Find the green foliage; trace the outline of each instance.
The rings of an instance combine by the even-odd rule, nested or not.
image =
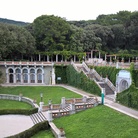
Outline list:
[[[114,85],[116,85],[116,76],[120,69],[116,69],[115,67],[108,67],[104,66],[104,67],[95,66],[94,69],[101,75],[103,76],[101,77],[105,78],[107,75],[109,79]],[[91,68],[93,68],[92,66]]]
[[[27,130],[13,136],[6,137],[9,138],[29,138],[37,133],[42,130],[46,130],[49,129],[48,122],[46,121],[39,123],[35,125],[31,128]]]
[[[68,76],[66,75],[66,68],[68,67],[63,65],[60,65],[59,66],[57,65],[55,67],[56,82],[57,84],[66,84],[67,83],[67,79],[66,76]],[[62,79],[60,80],[60,78]],[[59,77],[61,77],[59,78]],[[59,79],[59,80],[58,80]]]
[[[94,108],[89,109],[75,114],[68,116],[55,119],[54,122],[55,123],[57,127],[63,127],[65,131],[66,135],[67,138],[128,138],[130,137],[137,138],[138,127],[138,122],[137,120],[119,112],[115,111],[115,110],[105,106],[101,106],[101,105]]]
[[[84,75],[84,73],[80,72],[82,73],[78,73],[70,64],[67,68],[67,73],[66,71],[67,77],[67,83],[72,86],[79,88],[88,92],[96,95],[100,95],[101,93],[99,88],[95,83],[95,82],[91,80]]]
[[[26,115],[30,115],[34,113],[37,113],[38,112],[38,108],[34,108],[30,109],[29,110],[27,109],[4,109],[0,110],[0,115],[13,114],[19,114]]]
[[[0,23],[0,59],[10,58],[11,59],[18,59],[18,60],[23,58],[23,55],[28,56],[29,54],[29,56],[33,54],[35,50],[35,41],[33,37],[30,32],[29,32],[25,29],[22,27],[17,26],[13,25],[4,24]]]
[[[47,16],[49,15],[42,15],[35,19],[33,23],[34,35],[37,41],[37,49],[41,51],[47,50],[48,51],[53,51],[58,50],[56,51],[61,51],[65,49],[67,50],[67,48],[69,44],[71,37],[72,32],[71,31],[69,23],[63,19],[59,17],[53,15]]]
[[[117,101],[118,101],[122,104],[129,107],[133,108],[138,109],[138,89],[135,88],[134,84],[132,84],[129,89],[126,90],[122,92],[117,94]]]

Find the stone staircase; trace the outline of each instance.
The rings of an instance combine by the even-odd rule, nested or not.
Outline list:
[[[34,125],[36,124],[47,120],[45,116],[44,116],[42,112],[40,112],[30,115],[31,120],[33,121]]]
[[[96,80],[95,81],[101,88],[105,88],[105,98],[106,98],[113,101],[115,100],[115,93],[114,92],[105,81],[105,78],[102,78],[95,70],[94,72],[89,69],[86,65],[84,67],[82,63],[81,67],[80,64],[78,67],[76,63],[76,67],[80,72],[80,70],[83,71],[86,76],[92,80]]]

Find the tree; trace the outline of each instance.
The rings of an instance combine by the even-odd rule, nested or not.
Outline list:
[[[63,19],[59,17],[52,15],[42,15],[34,20],[33,25],[35,40],[36,38],[37,49],[41,51],[61,51],[67,49],[70,42],[70,39],[72,34],[69,23]]]
[[[0,24],[0,54],[2,59],[9,57],[11,59],[22,59],[23,57],[23,55],[30,55],[34,53],[35,49],[35,41],[33,37],[25,28],[14,25],[2,24]]]

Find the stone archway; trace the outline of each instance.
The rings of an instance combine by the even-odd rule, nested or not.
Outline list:
[[[130,72],[125,70],[120,70],[118,74],[117,73],[116,84],[117,92],[121,92],[127,89],[128,87],[129,89],[130,84],[131,86],[132,81]]]
[[[120,91],[123,91],[129,87],[127,86],[129,86],[127,81],[126,80],[122,80],[120,83]]]

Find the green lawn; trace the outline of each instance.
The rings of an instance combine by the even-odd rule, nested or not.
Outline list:
[[[40,100],[40,94],[42,91],[43,95],[43,100],[45,104],[48,104],[48,100],[51,99],[53,104],[57,104],[61,103],[61,97],[72,98],[78,98],[82,97],[82,96],[72,92],[73,91],[70,91],[62,87],[56,86],[53,87],[49,86],[18,86],[16,87],[0,87],[0,94],[8,94],[19,95],[21,93],[24,95],[22,96],[28,97],[32,99],[36,99],[38,104],[39,104]]]
[[[33,107],[29,104],[24,102],[15,101],[11,100],[1,100],[0,98],[0,109],[30,109]]]
[[[65,131],[66,135],[67,138],[138,138],[138,120],[132,118],[114,110],[105,106],[101,106],[103,105],[92,108],[85,111],[79,112],[79,113],[68,116],[55,119],[54,122],[58,128],[63,127]]]

